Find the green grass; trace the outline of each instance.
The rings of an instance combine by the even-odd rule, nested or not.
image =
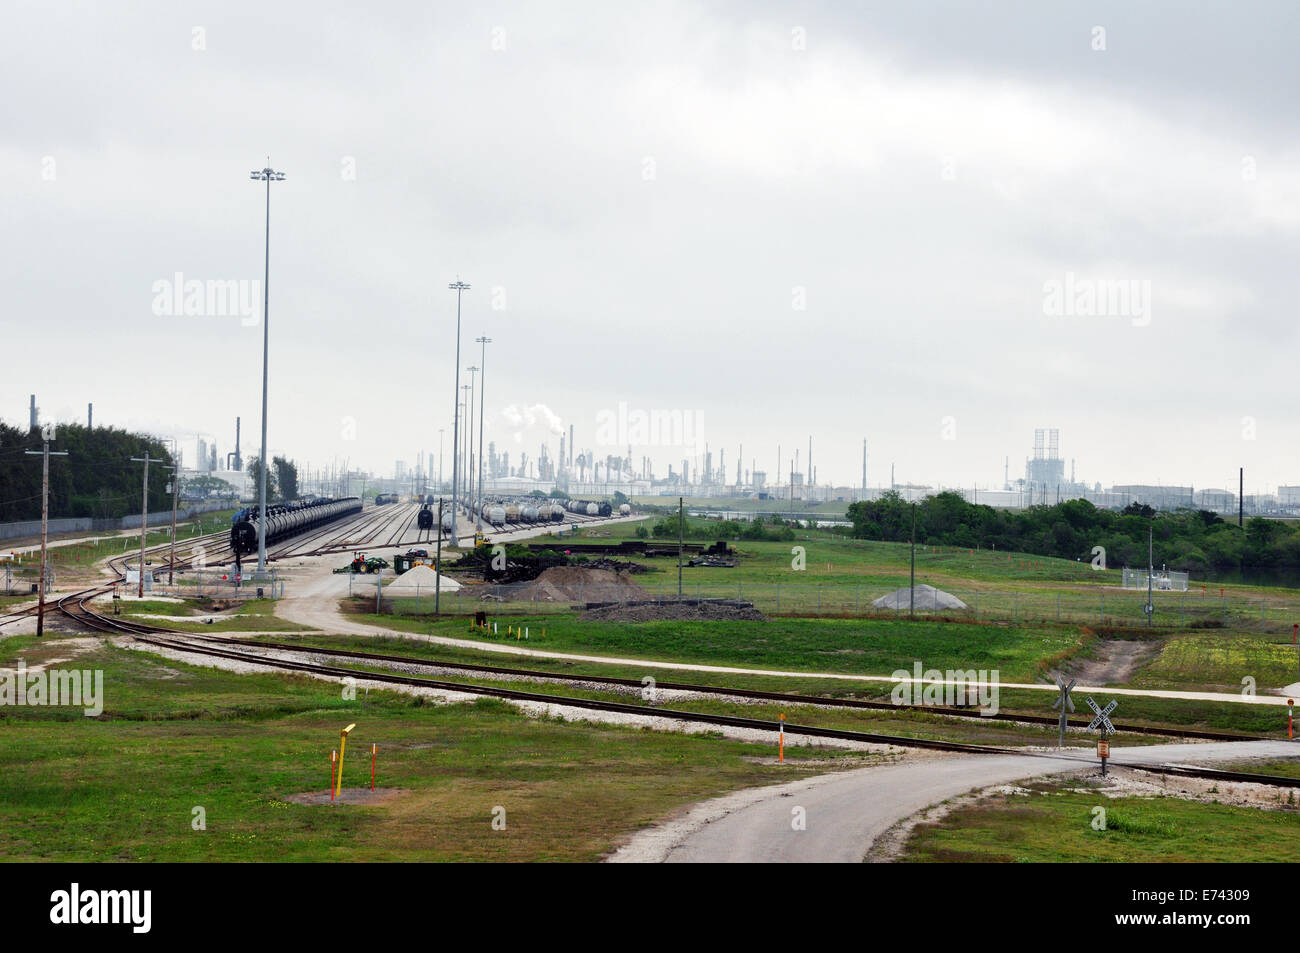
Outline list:
[[[1266,761],[1251,761],[1235,762],[1217,765],[1223,770],[1291,778],[1300,778],[1300,751],[1295,758]],[[1300,790],[1294,794],[1296,800],[1300,800]]]
[[[1297,647],[1275,635],[1255,633],[1192,631],[1172,634],[1163,644],[1158,655],[1147,664],[1132,684],[1139,687],[1169,687],[1240,692],[1243,688],[1243,677],[1253,677],[1256,690],[1282,687],[1300,679],[1297,662]]]
[[[798,778],[825,767],[800,767],[810,757],[853,766],[871,759],[814,749],[790,748],[786,766],[774,765],[770,746],[667,733],[526,717],[499,701],[438,707],[398,693],[371,692],[349,702],[328,682],[278,675],[243,675],[187,665],[137,652],[106,647],[77,657],[76,666],[103,669],[107,699],[103,717],[92,720],[66,709],[0,709],[0,857],[10,859],[83,860],[593,860],[628,834],[681,806],[743,786]],[[374,806],[304,806],[283,800],[291,794],[326,790],[339,729],[351,721],[357,725],[349,744],[343,785],[358,788],[369,783],[368,745],[378,744],[378,784],[402,793]],[[0,643],[7,655],[38,650],[15,639]],[[491,830],[492,811],[498,805],[506,810],[507,830]],[[195,806],[206,810],[206,831],[190,828]]]
[[[359,616],[360,621],[406,631],[499,642],[514,640],[506,635],[506,625],[528,626],[530,647],[569,652],[617,654],[648,659],[761,668],[887,675],[897,669],[910,669],[918,658],[929,669],[998,669],[1003,681],[1026,681],[1038,678],[1047,662],[1075,649],[1089,636],[1077,627],[1035,627],[914,620],[773,618],[763,622],[731,621],[673,621],[640,623],[588,622],[573,616],[514,615],[494,606],[490,617],[499,624],[498,636],[478,636],[468,631],[464,619],[427,619],[366,613]],[[358,600],[350,608],[363,611],[370,603]]]
[[[271,599],[248,599],[232,606],[228,600],[205,597],[194,597],[177,602],[155,601],[122,601],[120,608],[122,617],[138,618],[143,622],[181,631],[208,633],[256,631],[280,632],[311,631],[309,627],[280,618],[275,613],[276,601]],[[195,621],[147,618],[156,615],[175,616],[193,616]],[[110,612],[108,599],[97,603],[101,612]],[[202,620],[215,615],[217,620],[210,625]]]
[[[873,613],[872,600],[909,584],[911,548],[908,544],[855,540],[821,530],[798,530],[794,542],[727,541],[739,551],[738,567],[686,567],[683,571],[683,589],[690,596],[742,598],[752,601],[765,613],[858,616]],[[1145,626],[1146,592],[1120,589],[1121,571],[1117,568],[1097,572],[1088,562],[989,550],[917,546],[915,580],[955,594],[967,604],[968,610],[944,610],[943,615],[975,621],[1071,621],[1084,624]],[[1155,625],[1165,631],[1195,624],[1290,635],[1292,622],[1300,615],[1300,590],[1226,584],[1221,600],[1216,587],[1195,587],[1187,593],[1154,592]],[[638,527],[653,525],[651,521],[600,525],[563,538],[538,537],[528,541],[563,547],[564,542],[613,542],[634,538]],[[650,570],[634,580],[655,597],[673,597],[677,591],[677,560],[672,556],[641,560]],[[448,596],[450,607],[468,608],[472,597]],[[794,547],[802,548],[802,569],[795,569]],[[708,521],[692,520],[692,525],[707,526]]]
[[[906,843],[902,859],[917,862],[1300,862],[1300,815],[1292,810],[1267,810],[1197,802],[1168,797],[1146,798],[1130,797],[1110,799],[1099,793],[1077,791],[1078,782],[1037,782],[1026,785],[1029,795],[997,795],[956,809],[937,822],[917,825]],[[1105,808],[1106,830],[1093,830],[1095,807]]]

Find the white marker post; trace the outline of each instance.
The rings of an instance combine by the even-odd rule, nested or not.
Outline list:
[[[784,758],[784,731],[785,717],[784,713],[780,713],[779,718],[779,736],[778,740],[779,746],[779,755],[778,762],[783,764]]]

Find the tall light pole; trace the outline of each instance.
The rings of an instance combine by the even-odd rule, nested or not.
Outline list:
[[[486,344],[493,340],[484,336],[476,339],[476,343],[481,343],[481,356],[480,367],[484,376],[480,381],[479,391],[480,409],[479,420],[480,424],[479,435],[479,457],[478,466],[476,524],[478,530],[482,530],[483,482],[483,437],[485,378],[485,358]]]
[[[439,428],[440,446],[438,461],[438,492],[440,496],[443,490],[443,470],[444,440],[445,428]]]
[[[459,412],[460,390],[459,378],[460,362],[459,356],[461,321],[461,302],[463,291],[470,290],[470,285],[458,279],[447,287],[457,292],[457,312],[455,358],[455,381],[454,400],[455,412],[453,431],[453,491],[451,529],[452,545],[458,545],[459,541],[457,521],[458,483],[459,476],[457,458],[459,451]]]
[[[467,425],[466,444],[461,447],[463,455],[461,476],[464,484],[462,490],[467,507],[469,506],[468,491],[469,482],[468,478],[469,456],[469,439],[471,432],[471,427]],[[470,395],[471,385],[466,384],[461,387],[464,397],[462,404],[465,409],[465,414],[469,416],[472,405]],[[458,540],[454,545],[459,545]]]
[[[476,375],[479,369],[477,366],[468,366],[467,370],[470,374],[470,385],[468,401],[468,436],[469,452],[467,458],[467,499],[472,510],[476,505],[474,489],[475,484],[474,473],[474,456],[473,452],[474,440],[473,415],[474,403],[474,387]],[[479,451],[481,455],[481,445]],[[476,528],[481,529],[481,525]]]
[[[263,329],[263,369],[261,439],[259,484],[258,559],[255,579],[265,574],[266,555],[265,532],[267,517],[267,410],[269,331],[269,219],[270,185],[272,181],[283,181],[286,175],[269,167],[269,156],[267,166],[261,170],[250,171],[250,179],[264,181],[266,185],[265,221],[264,282],[264,304],[262,317]]]

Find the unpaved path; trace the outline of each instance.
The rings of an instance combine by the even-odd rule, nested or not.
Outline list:
[[[1069,676],[1092,685],[1100,686],[1126,683],[1139,668],[1160,651],[1160,642],[1153,640],[1134,640],[1100,639],[1094,643],[1097,654],[1096,658],[1079,658],[1066,665]]]

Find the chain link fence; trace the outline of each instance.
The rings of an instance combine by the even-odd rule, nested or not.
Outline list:
[[[1144,626],[1147,621],[1147,593],[1113,588],[1059,592],[948,589],[943,591],[961,600],[967,608],[945,608],[936,594],[918,588],[914,610],[917,615],[993,623],[1057,622],[1122,627]],[[905,596],[901,610],[875,608],[872,602],[897,590],[881,585],[740,584],[684,584],[681,599],[739,600],[752,603],[758,610],[769,616],[846,618],[906,618],[912,610]],[[1152,595],[1151,625],[1165,627],[1223,627],[1289,634],[1300,619],[1300,606],[1283,600],[1233,596],[1202,590],[1170,591],[1157,589]],[[572,599],[519,598],[515,587],[484,584],[441,592],[438,601],[442,613],[471,614],[478,611],[535,615],[571,612],[592,603],[671,603],[679,599],[676,585],[649,586],[612,596],[608,586],[594,587],[590,594],[581,586],[571,587]],[[382,596],[383,611],[404,615],[426,615],[434,611],[435,591],[433,587],[406,591],[401,598]],[[358,585],[355,595],[366,595],[365,587]]]

